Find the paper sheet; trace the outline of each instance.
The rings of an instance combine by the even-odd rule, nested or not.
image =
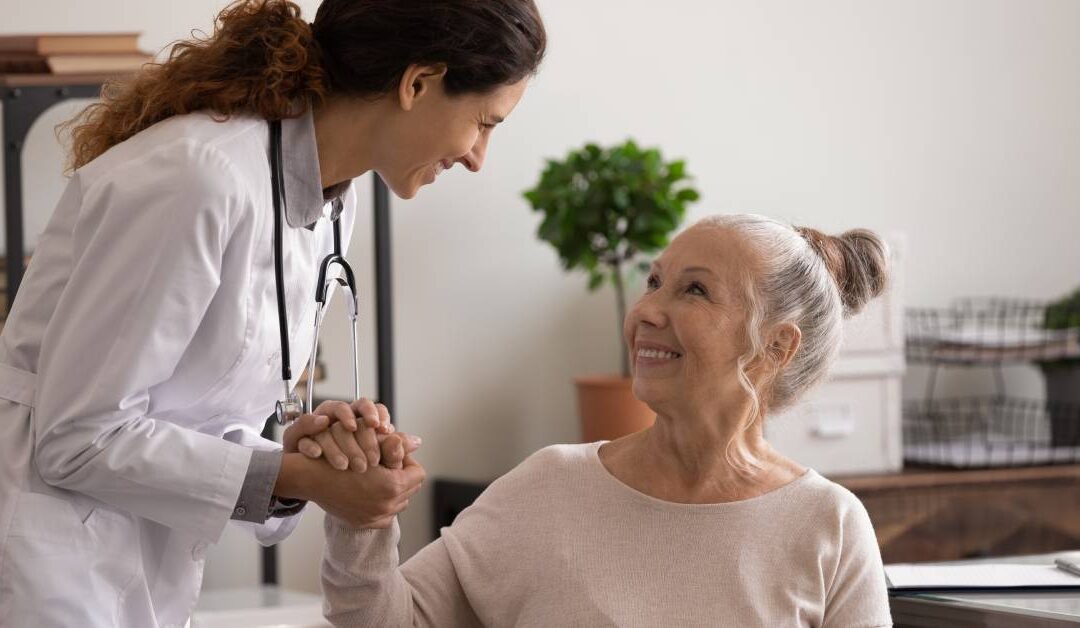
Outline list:
[[[884,566],[891,589],[1001,588],[1018,587],[1080,587],[1080,577],[1061,570],[1052,564],[1022,564],[980,563],[969,565],[896,564]]]

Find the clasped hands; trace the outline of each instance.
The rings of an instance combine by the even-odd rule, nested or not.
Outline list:
[[[365,398],[349,403],[338,401],[324,401],[310,414],[303,415],[286,429],[283,436],[284,459],[275,492],[278,496],[308,499],[317,503],[329,513],[356,527],[365,528],[388,528],[394,516],[406,508],[410,497],[420,488],[426,472],[410,455],[419,448],[421,439],[395,430],[386,407]]]

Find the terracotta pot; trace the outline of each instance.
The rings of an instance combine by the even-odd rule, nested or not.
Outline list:
[[[634,397],[632,391],[632,379],[617,376],[587,376],[574,379],[577,389],[583,442],[591,442],[599,440],[613,440],[649,427],[655,422],[656,415],[647,405]]]

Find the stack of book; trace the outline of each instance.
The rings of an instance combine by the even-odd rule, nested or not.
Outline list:
[[[149,62],[153,61],[153,55],[140,51],[137,45],[138,33],[74,33],[70,34],[36,34],[0,35],[0,74],[49,74],[62,75],[127,73],[136,71]]]

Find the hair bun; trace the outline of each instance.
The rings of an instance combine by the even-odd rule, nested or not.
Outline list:
[[[846,316],[856,314],[872,299],[884,292],[888,279],[888,248],[882,239],[872,231],[861,229],[850,230],[838,236],[830,236],[810,227],[797,227],[796,229],[824,261],[839,290]]]

